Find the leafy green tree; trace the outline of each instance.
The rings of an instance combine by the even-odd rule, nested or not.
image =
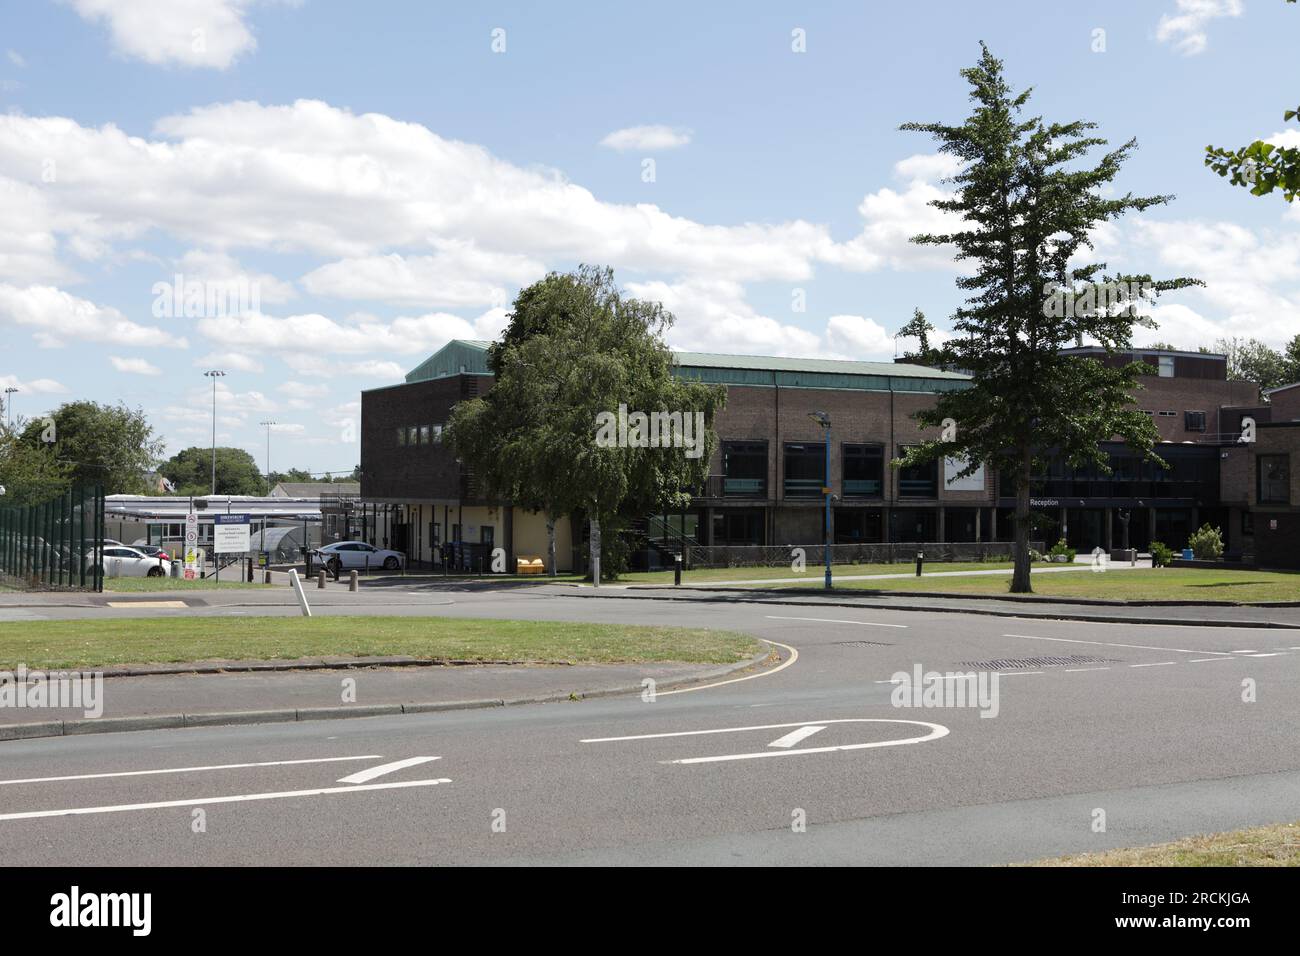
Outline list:
[[[146,476],[161,455],[163,445],[141,409],[131,409],[123,405],[103,405],[90,401],[77,401],[64,404],[48,415],[27,420],[20,439],[31,447],[50,446],[60,463],[67,466],[69,482],[79,485],[103,484],[105,494],[142,494],[149,491]]]
[[[672,356],[661,337],[674,319],[660,304],[628,298],[615,285],[612,270],[585,266],[568,275],[552,275],[521,292],[503,343],[494,356],[497,379],[486,396],[456,405],[444,435],[485,494],[545,513],[551,530],[556,515],[585,515],[590,523],[592,581],[609,576],[601,573],[602,533],[614,533],[628,517],[684,506],[707,478],[709,460],[716,443],[712,422],[726,399],[723,387],[681,380],[672,375]],[[600,425],[619,413],[620,404],[631,412],[702,413],[698,448],[612,445],[598,440]],[[548,561],[554,569],[553,537]]]
[[[1261,390],[1287,383],[1287,360],[1282,354],[1256,339],[1243,340],[1234,336],[1230,339],[1220,339],[1215,344],[1215,350],[1227,356],[1227,373],[1229,379],[1255,383]]]
[[[1300,191],[1300,148],[1275,146],[1258,139],[1249,145],[1235,150],[1206,146],[1205,165],[1222,177],[1227,177],[1232,185],[1248,188],[1253,195],[1260,196],[1280,189],[1286,202],[1292,202]],[[1284,111],[1284,122],[1300,120],[1300,109]],[[1287,0],[1289,4],[1298,0]]]
[[[1075,464],[1108,465],[1097,443],[1117,434],[1142,456],[1154,457],[1157,429],[1132,403],[1140,373],[1154,371],[1139,362],[1112,368],[1093,358],[1060,354],[1082,339],[1119,354],[1131,349],[1133,326],[1155,324],[1140,314],[1141,305],[1165,291],[1194,283],[1189,279],[1155,281],[1144,275],[1103,276],[1104,263],[1081,264],[1094,228],[1125,214],[1168,202],[1171,197],[1107,196],[1105,190],[1135,146],[1134,140],[1104,154],[1096,165],[1087,165],[1088,152],[1107,141],[1089,134],[1095,123],[1045,123],[1040,117],[1020,118],[1030,92],[1013,93],[1005,80],[1002,65],[985,46],[978,64],[961,72],[970,86],[973,111],[961,125],[910,123],[902,128],[930,134],[963,163],[954,198],[932,201],[932,205],[963,220],[950,233],[917,235],[914,243],[956,246],[956,258],[969,263],[970,274],[956,280],[969,297],[953,316],[954,336],[936,351],[943,364],[968,371],[974,377],[968,388],[940,393],[934,405],[916,416],[921,425],[940,428],[946,419],[956,420],[955,435],[922,443],[896,464],[922,464],[944,456],[965,460],[964,476],[986,462],[1012,487],[1016,499],[1013,592],[1030,593],[1030,480],[1054,453]]]
[[[51,444],[25,442],[16,430],[0,425],[0,486],[4,486],[5,494],[0,499],[0,507],[34,504],[53,498],[67,489],[71,483],[71,467],[60,461]]]
[[[1286,384],[1300,382],[1300,334],[1296,334],[1285,347],[1284,356],[1284,378]]]
[[[229,447],[217,447],[216,452],[216,493],[232,495],[261,495],[265,493],[265,482],[253,457],[246,450]],[[184,449],[159,466],[158,471],[176,486],[177,494],[201,496],[212,492],[212,449],[194,446]]]

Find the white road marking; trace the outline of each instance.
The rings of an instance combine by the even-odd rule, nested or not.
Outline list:
[[[341,778],[336,782],[350,784],[363,784],[373,779],[399,770],[433,761],[441,758],[437,756],[417,756],[379,765]]]
[[[799,657],[798,651],[793,647],[773,640],[758,638],[764,642],[787,650],[790,656],[775,668],[742,677],[734,678],[698,686],[692,686],[657,692],[656,696],[661,697],[676,694],[703,690],[743,681],[771,676],[792,665]]]
[[[998,673],[1000,677],[1013,676],[1021,676],[1040,675],[1044,673],[1043,671],[1003,671]]]
[[[1170,662],[1147,663],[1135,664],[1127,665],[1133,668],[1137,668],[1157,666],[1166,666],[1175,665],[1177,661],[1168,661]]]
[[[6,780],[0,780],[0,785],[24,784],[153,775],[213,771],[261,767],[284,766],[381,759],[383,755],[350,756],[244,763],[160,769],[81,774]]]
[[[126,608],[153,608],[176,609],[186,609],[187,605],[183,601],[175,600],[164,600],[160,601],[112,601],[106,602],[108,607],[119,609]]]
[[[1192,663],[1207,662],[1228,660],[1232,660],[1232,657],[1218,657],[1216,658],[1200,658],[1187,661],[1187,663]]]
[[[1222,652],[1210,650],[1195,650],[1145,645],[1138,645],[1110,642],[1093,641],[1015,634],[1003,634],[1004,637],[1082,644],[1139,649],[1146,649],[1185,653],[1212,654],[1230,656],[1228,652]]]
[[[768,747],[789,748],[803,740],[825,729],[825,726],[809,725],[791,732],[768,744]]]
[[[1256,653],[1251,653],[1249,656],[1253,658],[1261,658],[1277,656],[1285,656],[1285,652],[1278,653],[1258,652]]]
[[[0,814],[0,821],[48,818],[53,817],[113,813],[140,810],[281,799],[417,787],[424,787],[453,782],[448,778],[422,780],[278,792],[192,798],[156,802],[34,811]]]
[[[1063,672],[1076,672],[1099,671],[1105,671],[1111,668],[1106,667],[1079,668],[1065,668]]]
[[[873,626],[906,629],[908,625],[855,621],[839,619],[827,619],[807,617],[765,615],[766,619],[804,621],[858,625],[863,626]]]
[[[1254,650],[1236,650],[1232,653],[1239,654],[1254,654],[1258,652]]]

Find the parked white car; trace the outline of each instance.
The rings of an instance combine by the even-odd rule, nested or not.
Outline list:
[[[321,547],[313,552],[316,560],[331,565],[337,560],[340,570],[362,569],[369,568],[373,570],[383,569],[390,570],[398,570],[405,562],[405,557],[401,552],[377,548],[364,542],[351,541],[335,543]]]
[[[102,552],[102,566],[106,577],[158,577],[167,576],[170,572],[170,560],[166,557],[152,557],[136,549],[122,545],[105,545]]]

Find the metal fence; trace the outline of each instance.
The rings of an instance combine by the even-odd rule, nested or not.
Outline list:
[[[102,486],[72,488],[52,500],[27,506],[0,508],[0,580],[5,586],[28,590],[52,590],[69,589],[103,591],[104,498]]]
[[[1011,561],[1014,542],[925,542],[910,543],[841,544],[831,546],[831,561],[837,565],[899,563],[913,563],[918,552],[923,552],[926,562],[989,561]],[[765,567],[789,566],[794,559],[794,545],[780,546],[702,546],[689,548],[684,560],[688,568]],[[825,558],[825,545],[802,545],[801,549],[807,566],[823,565]],[[1030,547],[1040,552],[1044,551],[1044,542],[1031,540]]]

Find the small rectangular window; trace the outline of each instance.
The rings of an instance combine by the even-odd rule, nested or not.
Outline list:
[[[431,428],[427,425],[423,426],[420,426],[420,445],[426,445],[430,444],[430,434]]]
[[[1175,361],[1173,356],[1158,356],[1158,371],[1159,377],[1174,377]]]
[[[443,425],[439,424],[432,425],[432,439],[434,443],[440,443],[442,439]]]
[[[402,446],[406,445],[407,432],[405,427],[399,427],[397,430],[397,445]]]
[[[408,430],[408,444],[413,446],[418,443],[418,426],[410,426]]]
[[[1206,429],[1206,412],[1202,411],[1185,411],[1185,430],[1193,432],[1204,432]]]
[[[1168,418],[1172,418],[1176,417],[1176,412],[1171,410],[1163,410],[1158,413],[1160,417]]]
[[[1290,488],[1289,457],[1283,453],[1282,455],[1258,455],[1257,460],[1257,499],[1260,503],[1271,504],[1290,504]]]

